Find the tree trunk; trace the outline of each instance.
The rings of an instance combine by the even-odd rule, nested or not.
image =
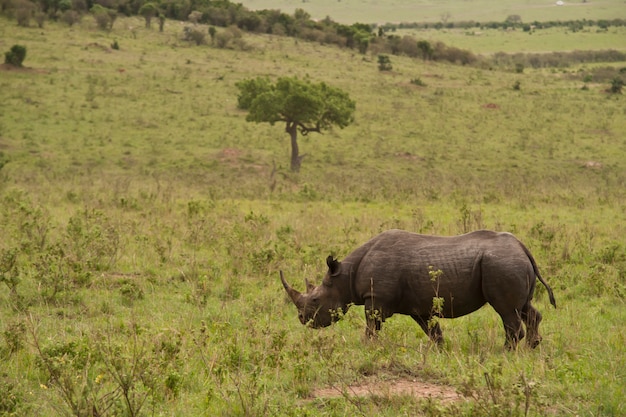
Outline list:
[[[299,154],[299,149],[297,141],[297,127],[296,123],[292,122],[287,122],[286,130],[288,134],[289,133],[291,141],[291,170],[294,172],[299,172],[302,158]]]

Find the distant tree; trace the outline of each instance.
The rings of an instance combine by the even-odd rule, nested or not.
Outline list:
[[[430,42],[426,40],[421,40],[417,42],[417,47],[420,51],[422,55],[422,57],[424,61],[432,59],[433,54],[434,50]]]
[[[80,14],[74,10],[66,10],[62,13],[61,18],[61,20],[69,26],[72,27],[72,26],[80,21]]]
[[[59,0],[58,7],[59,11],[64,12],[72,9],[72,1],[70,0]]]
[[[213,26],[209,26],[208,30],[211,40],[212,45],[215,41],[216,34],[217,32],[216,28]]]
[[[193,11],[189,14],[188,19],[189,21],[194,24],[194,25],[199,23],[199,22],[202,18],[202,12],[198,11]]]
[[[442,26],[447,24],[447,23],[452,16],[450,12],[448,10],[440,15]]]
[[[112,29],[113,23],[117,15],[116,11],[109,9],[98,4],[95,4],[90,10],[99,28],[105,30]]]
[[[240,92],[238,96],[238,108],[248,111],[246,121],[260,123],[285,123],[285,131],[289,134],[291,141],[291,171],[299,172],[304,155],[299,155],[298,138],[298,131],[305,136],[312,132],[322,133],[334,126],[342,128],[352,123],[355,109],[355,102],[349,98],[348,94],[339,89],[329,86],[324,83],[314,83],[309,80],[302,80],[295,77],[281,77],[273,84],[268,78],[259,77],[240,81],[236,85]]]
[[[159,13],[158,17],[159,21],[159,31],[162,32],[164,31],[164,27],[166,20],[166,18],[164,14],[163,13]]]
[[[152,18],[158,15],[158,8],[156,4],[151,2],[143,4],[139,10],[139,14],[145,19],[145,28],[151,28],[151,22]]]
[[[18,0],[14,3],[15,15],[18,25],[24,27],[28,27],[30,23],[30,20],[37,6],[32,2],[28,0]]]
[[[516,14],[512,14],[514,15],[509,15],[505,20],[505,22],[513,24],[517,24],[522,22],[521,16]]]
[[[34,18],[37,23],[37,25],[39,28],[43,28],[44,24],[46,21],[47,17],[46,13],[45,13],[41,11],[36,11],[34,15]]]

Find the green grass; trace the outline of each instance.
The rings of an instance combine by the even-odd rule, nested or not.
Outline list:
[[[510,72],[451,66],[392,56],[393,72],[379,73],[375,56],[278,37],[245,36],[248,52],[192,46],[181,41],[182,24],[168,21],[164,33],[144,29],[141,19],[118,19],[112,32],[100,32],[88,16],[73,30],[51,22],[43,29],[17,27],[14,21],[0,20],[0,51],[18,43],[27,46],[26,71],[0,71],[0,151],[8,161],[0,171],[0,218],[3,290],[0,294],[0,412],[18,415],[57,415],[68,411],[66,398],[100,405],[125,386],[127,392],[111,403],[109,415],[126,415],[142,406],[139,415],[524,415],[527,397],[530,415],[618,416],[625,414],[624,299],[626,292],[626,248],[623,242],[626,220],[626,121],[623,97],[606,95],[607,85],[589,83],[586,91],[576,69]],[[541,330],[545,340],[536,351],[506,352],[500,320],[489,306],[468,317],[442,322],[446,346],[436,351],[412,320],[399,316],[387,320],[377,342],[364,341],[363,307],[353,307],[339,324],[317,331],[301,326],[277,276],[280,269],[301,290],[304,276],[319,283],[329,253],[342,258],[376,233],[392,227],[447,236],[478,228],[512,231],[532,249],[544,276],[554,289],[559,309],[550,307],[544,289],[538,289],[535,303],[544,316]],[[306,154],[300,174],[290,173],[288,139],[283,127],[250,124],[236,107],[236,81],[257,76],[307,75],[347,91],[357,103],[356,122],[347,128],[301,139],[301,151]],[[309,398],[316,388],[332,386],[344,389],[369,377],[379,384],[402,377],[450,385],[466,395],[467,401],[448,403],[384,394],[371,398]],[[18,253],[18,273],[5,271],[9,252]],[[570,35],[555,30],[553,42]],[[117,39],[120,51],[107,48]],[[425,88],[410,83],[420,77]]]
[[[519,29],[510,31],[478,28],[469,30],[455,29],[429,30],[399,30],[394,33],[401,36],[409,35],[417,39],[425,39],[432,42],[440,41],[448,45],[470,50],[478,54],[487,54],[499,52],[513,53],[518,52],[529,53],[538,52],[569,51],[604,50],[610,49],[623,51],[625,47],[623,41],[626,37],[626,27],[613,27],[606,31],[600,30],[596,27],[589,27],[581,31],[573,32],[569,29],[564,27],[535,30],[531,33]]]
[[[551,21],[612,19],[622,17],[624,5],[621,0],[590,1],[584,4],[580,1],[570,2],[563,6],[557,6],[555,1],[531,1],[523,2],[512,0],[495,2],[487,0],[476,0],[466,1],[446,0],[437,2],[422,0],[404,0],[384,1],[380,0],[358,1],[317,0],[304,2],[297,0],[244,0],[240,3],[251,10],[278,9],[291,14],[298,8],[307,11],[313,18],[320,19],[330,16],[333,20],[344,23],[364,22],[362,23],[438,22],[443,20],[443,16],[447,16],[447,21],[476,21],[480,22],[503,21],[510,15],[519,15],[524,22],[541,21]]]

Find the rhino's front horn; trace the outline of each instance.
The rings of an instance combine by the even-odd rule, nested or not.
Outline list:
[[[282,270],[280,272],[279,270],[281,280],[284,287],[286,291],[296,306],[297,306],[298,308],[301,303],[302,294],[293,288],[288,284],[284,278]]]
[[[315,289],[315,286],[308,281],[309,280],[305,278],[305,284],[307,291],[307,293],[309,293]]]

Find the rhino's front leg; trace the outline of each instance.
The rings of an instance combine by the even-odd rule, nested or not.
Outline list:
[[[441,328],[438,322],[430,322],[431,318],[430,316],[411,315],[412,318],[419,324],[422,329],[428,336],[435,343],[440,346],[443,344],[443,336]]]

